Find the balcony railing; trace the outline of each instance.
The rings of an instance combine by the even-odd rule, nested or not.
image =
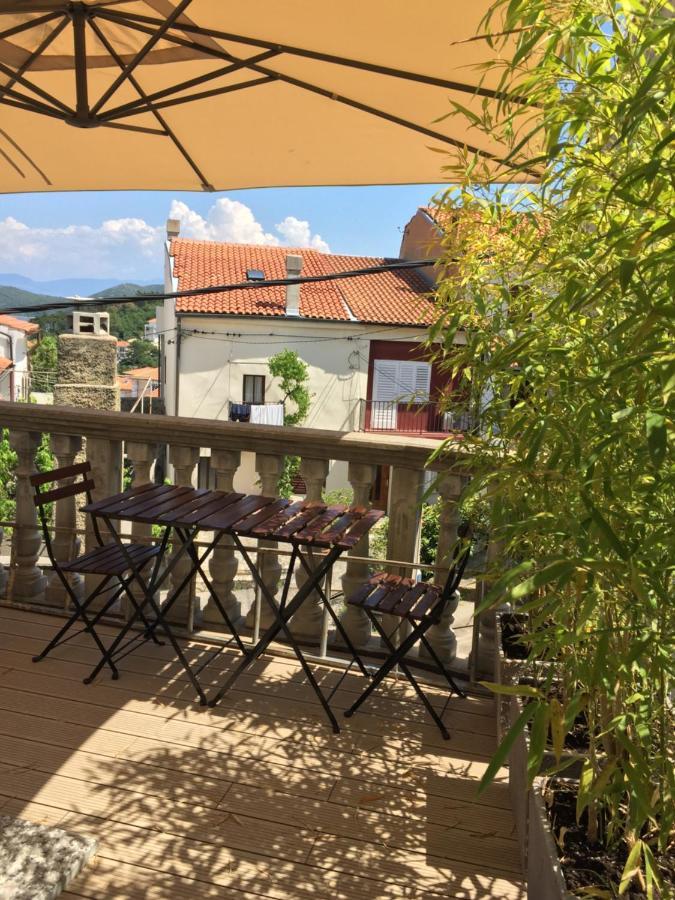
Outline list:
[[[438,446],[435,439],[327,431],[297,427],[255,425],[242,423],[0,402],[0,425],[9,430],[9,442],[17,454],[15,516],[0,525],[11,528],[11,541],[5,541],[0,560],[0,602],[66,612],[63,589],[46,565],[28,477],[35,471],[35,455],[43,434],[49,435],[56,466],[66,466],[85,455],[91,463],[98,499],[121,490],[124,457],[132,466],[134,484],[151,482],[158,451],[167,451],[175,484],[195,484],[200,455],[208,449],[216,489],[229,491],[242,461],[242,452],[252,452],[261,494],[275,494],[286,454],[301,456],[300,474],[309,500],[320,500],[332,461],[346,461],[355,504],[367,506],[378,467],[390,467],[389,514],[386,559],[373,560],[367,538],[352,551],[326,588],[342,610],[340,597],[354,591],[375,568],[413,577],[419,573],[420,508],[427,470],[438,471],[437,492],[442,507],[436,564],[423,566],[442,580],[457,530],[459,496],[465,476],[458,473],[457,462],[466,462],[461,443],[427,466],[429,456]],[[208,574],[231,617],[255,639],[260,628],[268,624],[266,607],[252,589],[242,592],[235,549],[224,540],[208,559]],[[322,604],[309,597],[292,622],[313,656],[338,658],[339,654]],[[54,503],[54,537],[58,556],[66,560],[91,544],[94,536],[80,528],[74,497]],[[187,633],[198,631],[209,640],[217,640],[219,616],[209,603],[200,607],[199,584],[192,583],[179,598],[176,617]],[[279,586],[288,553],[281,547],[262,541],[252,545],[263,581],[275,592]],[[429,636],[438,653],[452,665],[458,645],[453,623],[459,597]],[[367,616],[356,607],[347,607],[340,616],[354,642],[378,655],[380,646],[372,637]],[[136,522],[130,526],[132,540],[152,542],[151,526]],[[478,629],[472,629],[471,615],[465,615],[462,635],[478,640]],[[170,584],[179,585],[184,577],[183,567],[176,565]],[[487,642],[483,656],[489,658]]]
[[[368,432],[383,432],[395,434],[437,435],[442,436],[468,432],[472,427],[471,418],[467,413],[441,409],[439,404],[431,402],[413,403],[407,402],[362,400],[361,424],[362,430]]]

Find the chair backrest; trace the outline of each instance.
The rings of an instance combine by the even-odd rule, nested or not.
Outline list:
[[[81,494],[86,494],[87,502],[92,502],[92,492],[96,485],[90,475],[92,465],[87,461],[31,475],[29,479],[34,489],[34,503],[38,510],[42,526],[46,549],[52,564],[56,565],[54,556],[49,527],[45,511],[45,506],[55,501]],[[42,486],[60,482],[67,479],[73,479],[70,483],[44,490]],[[99,544],[103,543],[95,519],[93,521],[95,535]]]
[[[471,528],[469,522],[462,522],[458,528],[457,534],[458,540],[453,552],[451,565],[442,594],[444,600],[447,601],[458,588],[463,576],[471,551]]]

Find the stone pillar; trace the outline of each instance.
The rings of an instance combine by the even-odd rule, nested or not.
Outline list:
[[[199,459],[199,447],[172,446],[169,451],[169,459],[174,471],[174,481],[177,486],[193,486],[193,479]],[[195,579],[193,577],[170,609],[169,620],[184,627],[190,632],[194,629],[195,610],[196,600]],[[171,593],[177,589],[189,571],[192,565],[189,555],[185,552],[169,575]],[[181,545],[179,538],[173,538],[173,552],[177,552]]]
[[[423,490],[424,474],[422,470],[399,467],[392,467],[389,502],[389,524],[387,550],[387,559],[413,562],[418,560],[421,534],[421,499]],[[410,577],[412,569],[389,564],[386,569],[391,573]],[[399,620],[395,617],[383,616],[383,628],[390,635]]]
[[[119,410],[119,388],[117,382],[117,362],[116,339],[108,334],[63,334],[58,336],[58,362],[57,377],[54,389],[54,404],[109,410]]]
[[[441,505],[439,520],[439,532],[436,559],[436,564],[444,566],[444,570],[435,572],[434,581],[440,585],[444,584],[448,574],[453,550],[456,544],[459,521],[458,501],[463,487],[461,475],[442,475],[437,482],[436,487]],[[440,622],[430,628],[426,635],[429,642],[442,661],[448,663],[456,657],[457,638],[451,627],[460,598],[459,590],[447,603]],[[424,646],[420,644],[419,652],[421,658],[430,658]]]
[[[54,404],[117,411],[120,407],[117,379],[117,361],[116,338],[107,334],[76,333],[58,335],[58,366],[54,394]],[[86,456],[92,467],[92,477],[95,483],[94,498],[100,499],[120,491],[122,480],[122,456],[121,439],[109,441],[98,438],[87,438],[85,445]],[[90,518],[84,519],[78,516],[79,523],[86,521],[85,547],[88,551],[97,545]],[[100,580],[100,576],[89,575],[85,577],[85,592],[89,594]],[[94,603],[93,610],[105,603],[106,593]],[[102,538],[106,540],[106,527],[99,521]]]
[[[74,558],[80,554],[81,540],[77,533],[77,507],[86,501],[83,494],[57,500],[55,504],[54,520],[55,530],[53,544],[55,558],[60,562],[65,562]],[[80,436],[53,434],[50,439],[51,450],[56,459],[58,468],[72,465],[82,450],[83,442]],[[45,601],[50,605],[63,608],[69,601],[60,578],[54,572],[49,580]],[[67,578],[78,599],[82,599],[84,595],[84,582],[81,574],[71,573]],[[70,478],[62,481],[61,486],[71,483],[76,479]]]
[[[294,634],[300,635],[311,638],[319,638],[321,634],[324,611],[320,595],[315,591],[307,597],[298,611],[292,618],[292,627]],[[300,465],[300,474],[306,484],[306,501],[320,501],[329,469],[329,461],[325,459],[315,459],[302,457]],[[296,585],[298,590],[303,586],[309,577],[299,561],[296,567]],[[315,558],[310,549],[305,555],[312,571],[319,564],[320,558]]]
[[[11,594],[11,599],[23,603],[44,603],[47,580],[37,564],[42,542],[41,530],[38,525],[37,511],[33,501],[34,491],[29,481],[30,476],[36,472],[35,461],[35,454],[41,440],[40,433],[10,431],[10,444],[17,454],[16,481],[16,525],[13,532],[13,545],[14,567]]]
[[[132,487],[137,487],[151,482],[151,470],[156,454],[156,446],[143,442],[127,442],[125,446],[125,452],[132,465],[133,471]],[[152,544],[152,525],[147,523],[133,522],[131,526],[131,541],[137,543]],[[140,602],[143,596],[139,585],[132,581],[130,588],[135,598]],[[130,601],[125,596],[123,600],[128,615],[132,613]],[[143,572],[147,581],[152,571],[152,566],[148,565]]]
[[[209,574],[214,590],[235,627],[241,617],[241,606],[233,591],[234,583],[238,568],[238,560],[230,537],[224,535],[209,559]],[[231,493],[233,489],[233,480],[241,460],[240,451],[211,450],[211,467],[215,472],[215,489]],[[221,615],[210,596],[203,612],[203,626],[211,630],[225,628]]]
[[[276,496],[278,492],[278,483],[283,467],[284,456],[280,455],[256,453],[256,470],[260,477],[261,489],[261,496]],[[281,574],[281,566],[278,555],[270,551],[259,554],[258,560],[258,570],[264,583],[272,595],[276,594]],[[265,629],[273,623],[274,617],[266,600],[261,597],[261,628]],[[249,611],[246,618],[246,626],[253,629],[255,622],[255,603]],[[277,542],[260,540],[257,546],[267,548],[277,549]]]
[[[350,560],[350,555],[366,557],[369,555],[369,538],[367,534],[354,548],[347,557],[345,573],[342,578],[342,583],[345,600],[357,590],[369,577],[369,563]],[[370,506],[370,492],[376,477],[376,466],[357,463],[349,463],[348,476],[354,495],[354,506]],[[365,646],[371,637],[371,624],[363,609],[347,605],[341,618],[342,624],[353,643],[357,646]]]

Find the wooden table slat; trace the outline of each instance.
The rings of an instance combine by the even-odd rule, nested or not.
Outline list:
[[[341,503],[340,505],[330,506],[320,515],[307,524],[302,530],[295,533],[293,537],[294,542],[305,543],[314,543],[319,536],[322,536],[322,532],[338,518],[344,515],[347,507]]]
[[[265,524],[276,517],[277,513],[285,509],[290,505],[290,501],[284,498],[280,498],[272,503],[268,506],[256,511],[237,523],[236,530],[238,535],[243,536],[250,534],[253,528],[257,526],[261,528],[265,528]]]
[[[203,518],[212,514],[220,511],[244,498],[245,494],[234,492],[225,492],[218,491],[210,493],[218,495],[208,502],[201,505],[191,513],[182,516],[182,521],[177,524],[188,525],[195,525],[200,523]]]
[[[129,521],[136,521],[145,523],[170,524],[170,519],[165,517],[177,509],[191,508],[197,499],[207,493],[207,489],[197,489],[190,487],[177,487],[174,493],[157,498],[138,508],[124,510],[123,514],[125,519]]]
[[[261,509],[274,502],[274,498],[255,495],[249,495],[220,512],[207,517],[200,522],[201,527],[211,530],[226,530],[231,529],[236,532],[236,524],[256,510]]]
[[[191,494],[186,496],[181,504],[168,509],[157,516],[157,524],[166,524],[179,525],[193,522],[198,524],[206,515],[217,511],[232,502],[225,499],[230,496],[225,492],[216,492],[206,489],[195,489]]]
[[[335,541],[335,545],[344,550],[349,550],[355,546],[385,514],[383,510],[371,509],[351,526],[346,534]]]
[[[98,514],[113,518],[128,519],[140,512],[155,508],[159,504],[177,496],[182,496],[192,488],[172,485],[166,485],[164,491],[153,492],[152,496],[141,493],[135,498],[121,504],[114,504],[100,510]]]
[[[309,505],[303,500],[299,500],[286,506],[270,518],[266,518],[264,522],[260,522],[253,527],[250,531],[251,536],[263,538],[267,537],[276,530],[279,529],[298,514]],[[320,504],[321,510],[325,507]]]
[[[349,528],[367,513],[367,507],[353,507],[345,511],[345,514],[335,521],[328,530],[323,531],[323,533],[316,537],[314,542],[320,546],[330,546],[348,531]]]
[[[173,486],[167,485],[156,485],[148,483],[143,485],[137,486],[117,494],[91,503],[86,505],[81,508],[82,512],[95,513],[110,507],[112,508],[118,505],[122,508],[125,504],[137,501],[143,493],[153,492],[153,494],[159,492],[165,492]]]
[[[317,502],[310,505],[305,504],[301,512],[295,517],[287,522],[281,527],[274,530],[269,537],[276,540],[288,540],[306,525],[319,516],[326,510],[326,505]]]

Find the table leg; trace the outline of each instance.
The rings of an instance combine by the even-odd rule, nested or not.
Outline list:
[[[270,595],[249,555],[237,535],[232,535],[236,547],[242,555],[262,593],[274,611],[276,620],[246,657],[241,660],[226,680],[224,685],[209,702],[209,706],[214,707],[230,689],[247,668],[262,655],[281,630],[284,632],[330,722],[335,733],[339,733],[339,725],[318,684],[299,646],[288,625],[288,621],[316,587],[317,583],[323,578],[340,554],[339,548],[332,548],[322,562],[296,594],[290,604],[285,605],[285,597],[282,598],[283,608],[278,607]],[[291,580],[288,576],[285,589]],[[298,554],[295,547],[294,556]]]

